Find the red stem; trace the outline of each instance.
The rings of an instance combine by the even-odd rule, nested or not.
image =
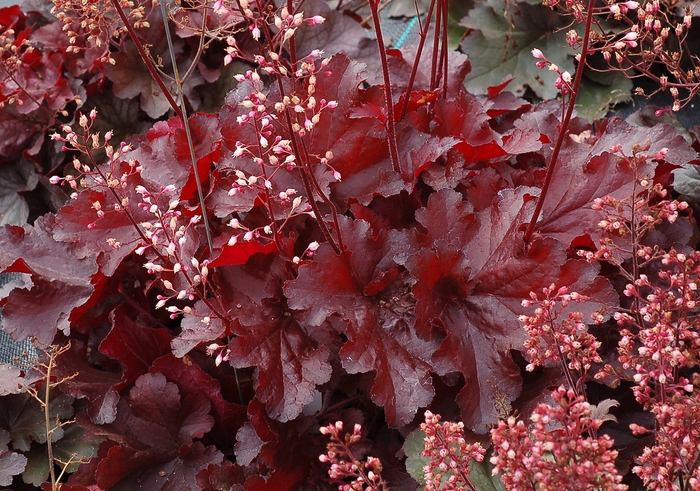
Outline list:
[[[440,3],[439,2],[436,11],[436,16],[434,36],[433,43],[433,47],[431,71],[430,88],[431,91],[436,90],[438,83],[438,49],[440,36],[441,20],[441,15],[442,11],[440,7]]]
[[[393,106],[392,92],[387,59],[381,28],[378,6],[380,0],[369,0],[369,4],[372,15],[382,67],[384,81],[385,97],[387,116],[386,120],[390,155],[394,172],[401,174],[396,136]]]
[[[418,69],[419,63],[427,36],[429,30],[430,22],[433,12],[436,0],[431,0],[426,20],[425,26],[421,28],[419,44],[416,53],[411,73],[404,97],[404,102],[401,114],[399,120],[402,120],[405,116],[407,112],[410,100],[410,95],[412,91]],[[420,11],[416,13],[420,16]]]
[[[574,108],[584,69],[589,45],[590,29],[593,16],[593,8],[594,0],[589,0],[582,49],[580,58],[576,72],[575,78],[565,115],[561,123],[559,134],[552,154],[543,186],[530,222],[524,236],[524,240],[527,244],[532,236],[536,224],[538,220],[552,179],[559,154],[563,145],[564,140],[568,133],[568,128]]]
[[[165,84],[144,48],[131,24],[123,10],[119,4],[119,0],[111,0],[111,2],[126,28],[138,52],[149,71],[153,80],[155,80],[164,95],[177,116],[184,122],[184,116],[180,108],[170,93],[169,89]]]
[[[443,14],[442,18],[443,22],[442,31],[442,39],[441,52],[443,65],[442,70],[443,98],[447,98],[448,78],[448,58],[449,54],[448,37],[448,24],[449,20],[448,16],[449,8],[449,0],[443,0],[441,3],[443,10]]]

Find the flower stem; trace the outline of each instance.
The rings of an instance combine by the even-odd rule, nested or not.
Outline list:
[[[385,46],[384,45],[378,8],[379,0],[369,0],[369,4],[373,19],[382,68],[384,83],[384,88],[386,108],[387,115],[386,122],[390,155],[394,172],[401,174],[399,160],[394,117],[392,92]]]
[[[589,0],[585,24],[585,29],[581,53],[574,81],[565,114],[561,124],[557,140],[552,154],[543,186],[531,219],[524,236],[524,240],[527,244],[531,238],[536,224],[538,220],[553,176],[556,165],[564,140],[568,134],[568,128],[573,112],[581,82],[589,46],[590,35],[590,31],[593,15],[593,10],[594,0]]]

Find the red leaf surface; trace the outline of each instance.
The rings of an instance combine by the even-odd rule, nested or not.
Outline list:
[[[88,402],[87,414],[91,421],[97,424],[112,423],[116,416],[117,407],[120,397],[115,388],[121,381],[122,377],[117,373],[112,373],[103,369],[99,369],[91,365],[88,361],[86,345],[77,340],[72,340],[70,349],[57,358],[54,370],[56,377],[65,380],[62,385],[63,391],[78,399],[86,398]]]
[[[329,361],[329,352],[325,345],[320,345],[301,328],[296,320],[284,318],[246,328],[234,328],[235,337],[228,346],[231,351],[230,363],[237,368],[256,366],[255,379],[256,396],[265,403],[268,414],[274,419],[285,422],[296,418],[301,412],[304,406],[314,399],[316,386],[325,383],[330,379],[332,370]]]
[[[79,422],[95,437],[105,438],[119,444],[110,447],[104,456],[100,457],[94,477],[96,483],[103,489],[122,491],[137,489],[139,486],[155,490],[197,490],[196,475],[202,467],[221,462],[223,455],[213,447],[206,447],[193,439],[201,437],[212,428],[215,420],[209,415],[210,403],[202,394],[195,394],[181,398],[177,385],[167,381],[165,375],[158,373],[140,376],[128,395],[120,400],[116,419],[112,424],[96,425],[82,418]]]
[[[0,270],[30,273],[33,284],[30,289],[15,289],[10,293],[3,311],[3,329],[18,340],[35,335],[39,341],[49,345],[53,340],[58,328],[66,333],[71,332],[69,319],[74,310],[87,302],[95,290],[90,280],[96,278],[97,268],[94,258],[82,258],[71,245],[57,242],[52,238],[55,222],[53,215],[47,215],[37,219],[34,226],[6,226],[0,230]],[[36,308],[41,303],[42,309]]]
[[[209,305],[201,300],[195,303],[190,313],[184,316],[181,323],[181,331],[179,335],[171,341],[171,348],[172,352],[176,357],[180,358],[184,356],[200,344],[213,342],[226,335],[227,329],[226,323],[222,320],[221,316],[213,313]]]
[[[245,406],[232,403],[224,399],[221,392],[221,383],[208,374],[189,357],[178,358],[171,354],[158,358],[151,367],[151,373],[163,373],[168,380],[177,384],[183,397],[187,397],[200,394],[206,397],[211,405],[211,414],[215,421],[209,433],[209,438],[216,442],[219,449],[230,449],[234,446],[236,433],[243,424],[246,418],[246,411]]]
[[[151,222],[155,216],[137,206],[143,199],[135,191],[136,185],[143,185],[153,190],[141,177],[130,168],[127,162],[122,162],[117,168],[111,169],[107,166],[102,167],[103,172],[111,172],[116,175],[128,174],[123,192],[129,201],[127,214],[121,203],[121,198],[117,199],[108,189],[95,189],[80,193],[76,199],[70,201],[60,209],[56,217],[56,225],[53,231],[54,240],[73,244],[78,257],[87,258],[99,255],[97,260],[101,270],[107,277],[113,275],[120,263],[139,246],[141,235],[134,223]],[[122,244],[117,250],[109,244],[108,238],[114,238]],[[100,203],[104,216],[99,218],[94,207],[95,201]],[[115,205],[120,206],[119,210],[115,210]]]
[[[595,243],[602,237],[602,231],[597,224],[602,218],[600,212],[591,208],[594,199],[611,196],[619,200],[629,197],[633,194],[635,171],[630,165],[608,151],[611,146],[621,144],[625,155],[633,156],[633,145],[650,144],[650,148],[642,153],[651,157],[636,169],[636,177],[653,177],[656,164],[652,157],[663,148],[669,148],[664,161],[676,164],[685,164],[697,159],[698,155],[672,125],[659,125],[652,128],[632,126],[619,119],[608,123],[594,144],[577,143],[567,138],[544,204],[541,217],[536,229],[540,234],[556,238],[568,246],[576,237],[588,234]]]
[[[102,341],[99,346],[100,352],[118,361],[124,367],[120,383],[116,384],[116,391],[129,386],[140,376],[149,372],[153,362],[160,357],[170,353],[170,345],[172,337],[165,329],[151,328],[140,325],[128,318],[123,307],[118,307],[111,315],[112,327],[109,333]]]
[[[210,465],[197,474],[197,482],[202,491],[243,491],[244,487],[245,478],[242,467],[226,460],[223,463]]]
[[[607,280],[598,276],[595,269],[583,261],[567,261],[566,249],[552,239],[537,241],[526,248],[518,231],[519,224],[527,220],[534,206],[534,201],[525,199],[529,190],[525,188],[501,191],[493,207],[473,216],[468,205],[454,206],[462,200],[459,194],[445,190],[433,196],[425,209],[417,212],[417,218],[427,229],[430,246],[407,258],[406,265],[415,280],[413,291],[416,298],[417,331],[425,338],[431,336],[434,329],[444,332],[446,337],[432,358],[435,369],[441,376],[456,371],[464,375],[465,385],[457,398],[465,424],[482,433],[498,419],[493,402],[498,395],[512,401],[520,392],[520,373],[509,353],[511,349],[521,349],[524,334],[518,320],[519,315],[525,313],[520,304],[529,294],[553,283],[594,297],[596,301],[576,307],[590,314],[603,302],[614,304],[617,297]],[[464,228],[450,225],[471,220],[475,222],[465,234]],[[445,215],[445,209],[453,210],[448,219]]]
[[[376,372],[371,394],[372,400],[384,408],[389,426],[404,425],[411,421],[418,409],[430,403],[434,394],[430,376],[429,360],[435,347],[432,343],[420,340],[414,333],[413,299],[403,274],[383,291],[371,296],[363,295],[364,288],[396,265],[391,258],[395,252],[389,249],[386,234],[381,231],[377,238],[373,237],[368,223],[361,220],[352,221],[342,217],[341,228],[348,250],[336,256],[329,247],[323,247],[316,252],[315,261],[301,267],[297,278],[287,283],[284,289],[291,309],[306,309],[311,325],[319,325],[332,314],[339,314],[348,324],[346,335],[348,340],[339,352],[343,366],[348,373]]]

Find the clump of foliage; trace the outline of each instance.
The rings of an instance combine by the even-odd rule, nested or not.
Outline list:
[[[529,101],[505,91],[513,77],[486,86],[484,98],[468,92],[472,50],[450,50],[448,2],[432,1],[415,49],[389,49],[368,39],[347,5],[323,2],[194,1],[155,6],[115,0],[110,2],[55,2],[56,22],[41,4],[0,9],[4,38],[0,153],[4,167],[25,177],[7,194],[18,211],[0,232],[0,271],[20,273],[2,298],[3,328],[18,340],[30,336],[48,348],[38,361],[39,373],[26,368],[21,390],[16,369],[2,371],[0,481],[17,489],[37,487],[66,491],[146,489],[208,490],[327,489],[330,475],[346,489],[416,488],[401,449],[426,407],[430,487],[469,486],[488,475],[485,464],[508,473],[510,454],[485,456],[487,434],[527,451],[552,451],[564,437],[542,419],[535,431],[523,425],[531,413],[575,429],[573,454],[596,459],[589,482],[620,487],[636,474],[652,487],[654,458],[674,441],[671,429],[685,423],[686,392],[697,385],[693,347],[666,350],[671,366],[646,361],[652,317],[671,308],[648,298],[648,289],[675,296],[689,281],[668,284],[683,256],[694,262],[695,225],[687,205],[667,197],[674,167],[697,163],[698,153],[670,124],[643,128],[615,118],[591,123],[573,113],[584,72],[556,66],[546,49],[527,54],[531,65],[549,75],[560,100]],[[567,35],[568,45],[581,48],[581,68],[593,52],[610,53],[625,73],[640,49],[662,37],[621,32],[597,39],[593,13],[616,17],[611,8],[566,6],[583,17],[586,36]],[[676,308],[678,322],[667,320],[669,343],[693,340],[693,299]],[[631,417],[615,436],[598,435],[609,416],[591,409],[614,397]],[[635,398],[624,399],[626,384],[596,383],[589,374],[605,362],[611,380],[633,380]],[[693,490],[695,476],[670,461],[666,478]],[[378,1],[370,0],[366,12],[378,39],[383,40]],[[562,310],[531,312],[530,302],[560,302]],[[561,387],[554,407],[546,402],[550,387]],[[621,15],[647,8],[629,1]],[[31,431],[23,421],[39,414]],[[651,430],[656,443],[644,451]],[[354,429],[346,437],[340,420]],[[647,425],[651,413],[660,427]]]

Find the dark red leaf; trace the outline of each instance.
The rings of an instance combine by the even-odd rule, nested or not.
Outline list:
[[[191,308],[191,313],[185,315],[181,323],[181,331],[179,335],[171,341],[171,348],[172,352],[176,357],[180,358],[184,356],[200,344],[209,343],[213,342],[223,337],[227,332],[227,326],[221,315],[215,314],[207,303],[200,300]]]
[[[537,233],[556,238],[568,246],[576,237],[588,234],[596,245],[604,233],[597,224],[603,217],[600,212],[590,208],[595,198],[613,197],[619,200],[632,196],[636,178],[653,178],[656,164],[651,158],[663,148],[669,148],[665,161],[676,164],[684,164],[697,158],[697,154],[671,125],[661,125],[651,128],[632,126],[619,119],[608,123],[604,132],[592,145],[585,143],[577,143],[570,139],[566,139],[549,191],[545,199],[541,217],[537,225]],[[630,165],[608,151],[610,147],[621,143],[625,155],[633,156],[632,145],[652,145],[644,153],[650,157],[644,164],[638,165],[636,171]]]
[[[74,485],[62,483],[61,486],[61,491],[93,491],[89,488],[84,486],[78,485]],[[42,483],[41,487],[42,491],[53,491],[52,483],[47,482],[46,483]]]
[[[446,337],[432,358],[434,369],[442,375],[457,371],[464,376],[465,386],[457,397],[464,423],[482,434],[498,417],[493,402],[498,395],[512,401],[520,392],[520,371],[511,358],[510,350],[522,349],[524,334],[517,317],[525,313],[520,302],[528,298],[530,291],[537,291],[554,283],[557,287],[566,286],[579,293],[591,295],[595,300],[585,304],[575,306],[589,315],[603,303],[616,304],[617,297],[608,281],[598,276],[595,269],[583,261],[568,261],[564,246],[551,239],[538,241],[525,248],[519,226],[528,219],[534,206],[534,200],[526,200],[528,188],[502,191],[491,207],[471,217],[467,205],[462,205],[462,212],[452,212],[449,220],[475,220],[467,234],[445,222],[445,209],[458,209],[461,198],[456,192],[444,190],[432,197],[426,209],[416,213],[417,218],[427,227],[430,247],[408,257],[405,263],[415,280],[413,292],[417,300],[416,314],[421,321],[419,334],[426,338],[432,335],[431,325],[445,333]]]
[[[363,295],[363,290],[382,273],[396,266],[392,257],[397,252],[389,249],[386,234],[381,231],[376,238],[372,236],[368,223],[361,220],[352,221],[341,216],[341,227],[347,250],[338,256],[328,247],[320,247],[315,256],[315,261],[301,267],[297,278],[287,283],[285,290],[290,308],[306,310],[308,322],[318,326],[331,315],[338,314],[348,322],[346,334],[348,340],[339,352],[344,368],[350,373],[376,372],[371,392],[372,400],[384,408],[388,424],[392,426],[404,425],[412,420],[418,408],[428,405],[434,393],[430,377],[429,359],[435,347],[432,343],[419,340],[414,331],[415,318],[412,314],[414,300],[404,275],[379,294],[370,297]]]
[[[82,258],[71,245],[57,242],[52,237],[56,219],[51,215],[46,215],[37,219],[34,226],[26,225],[24,227],[8,226],[0,230],[0,269],[32,274],[32,289],[16,289],[11,292],[3,311],[3,329],[18,340],[35,335],[40,342],[47,344],[52,342],[57,329],[70,333],[69,319],[73,311],[87,302],[95,290],[90,280],[95,278],[97,270],[94,258]],[[42,309],[35,309],[41,303]]]
[[[58,378],[66,380],[62,383],[62,390],[70,395],[79,399],[84,398],[88,400],[87,416],[96,424],[110,423],[114,421],[120,396],[114,388],[121,382],[122,378],[119,374],[96,368],[88,362],[87,349],[85,345],[77,340],[72,340],[70,349],[57,358],[54,372]]]
[[[246,418],[246,407],[226,401],[222,395],[220,382],[209,375],[189,357],[177,358],[171,354],[159,358],[154,362],[151,368],[152,373],[162,372],[168,380],[177,384],[183,397],[188,397],[194,394],[202,394],[211,402],[211,414],[214,418],[214,424],[209,434],[210,438],[216,442],[219,449],[232,449],[235,441],[235,434],[242,425]]]
[[[96,256],[102,272],[107,276],[113,275],[120,263],[139,246],[142,231],[133,223],[150,222],[155,216],[137,207],[143,198],[135,192],[136,185],[146,185],[139,175],[130,168],[127,162],[123,162],[115,169],[104,166],[103,172],[112,172],[117,175],[127,174],[126,185],[123,191],[129,202],[126,211],[119,200],[108,190],[93,190],[80,192],[76,199],[70,201],[60,209],[56,217],[56,224],[52,234],[56,241],[72,244],[79,258],[92,258]],[[100,203],[104,216],[99,218],[94,207],[95,201]],[[112,247],[108,241],[111,237],[121,243],[119,248]],[[120,206],[119,210],[115,210],[115,205]]]
[[[197,490],[196,474],[208,465],[221,462],[223,455],[213,447],[206,447],[193,439],[201,437],[213,428],[214,420],[209,414],[210,403],[202,394],[195,394],[181,398],[177,385],[167,381],[164,374],[149,374],[139,377],[128,395],[120,400],[116,419],[112,424],[96,425],[82,418],[79,423],[86,428],[93,437],[105,438],[118,443],[110,448],[104,456],[100,457],[96,468],[95,479],[100,488],[121,491],[136,489],[140,486],[156,490]]]
[[[273,319],[268,322],[245,328],[234,328],[234,337],[228,347],[231,351],[230,362],[234,367],[241,368],[252,366],[258,367],[255,373],[256,397],[265,403],[268,414],[273,418],[280,421],[289,421],[297,417],[305,406],[314,399],[316,386],[327,382],[330,378],[332,370],[329,361],[329,351],[324,345],[320,345],[304,331],[294,319]]]
[[[326,68],[330,75],[318,77],[315,98],[337,101],[338,105],[331,113],[322,116],[321,122],[314,130],[311,136],[310,147],[310,154],[324,155],[326,151],[332,149],[334,157],[330,163],[342,175],[342,181],[334,185],[334,194],[337,199],[347,200],[353,198],[366,205],[375,195],[387,196],[399,193],[404,185],[400,176],[393,171],[390,160],[384,125],[373,117],[351,117],[352,113],[361,105],[361,95],[359,87],[365,77],[362,66],[341,54],[333,57]]]
[[[490,118],[486,112],[480,100],[470,94],[463,91],[458,94],[454,100],[441,99],[435,106],[435,115],[441,124],[433,133],[440,137],[451,136],[461,139],[461,143],[455,147],[463,154],[468,162],[493,159],[507,155],[500,145],[500,137],[489,125]]]
[[[119,390],[130,385],[140,376],[149,372],[153,362],[160,357],[170,353],[170,344],[173,338],[165,329],[145,327],[128,318],[123,307],[118,307],[111,315],[112,328],[109,333],[102,341],[99,346],[100,352],[118,361],[123,366],[123,372],[120,383],[114,389]]]
[[[201,471],[197,474],[197,482],[202,491],[244,491],[245,478],[242,467],[226,460],[223,463],[210,465],[205,469]]]

